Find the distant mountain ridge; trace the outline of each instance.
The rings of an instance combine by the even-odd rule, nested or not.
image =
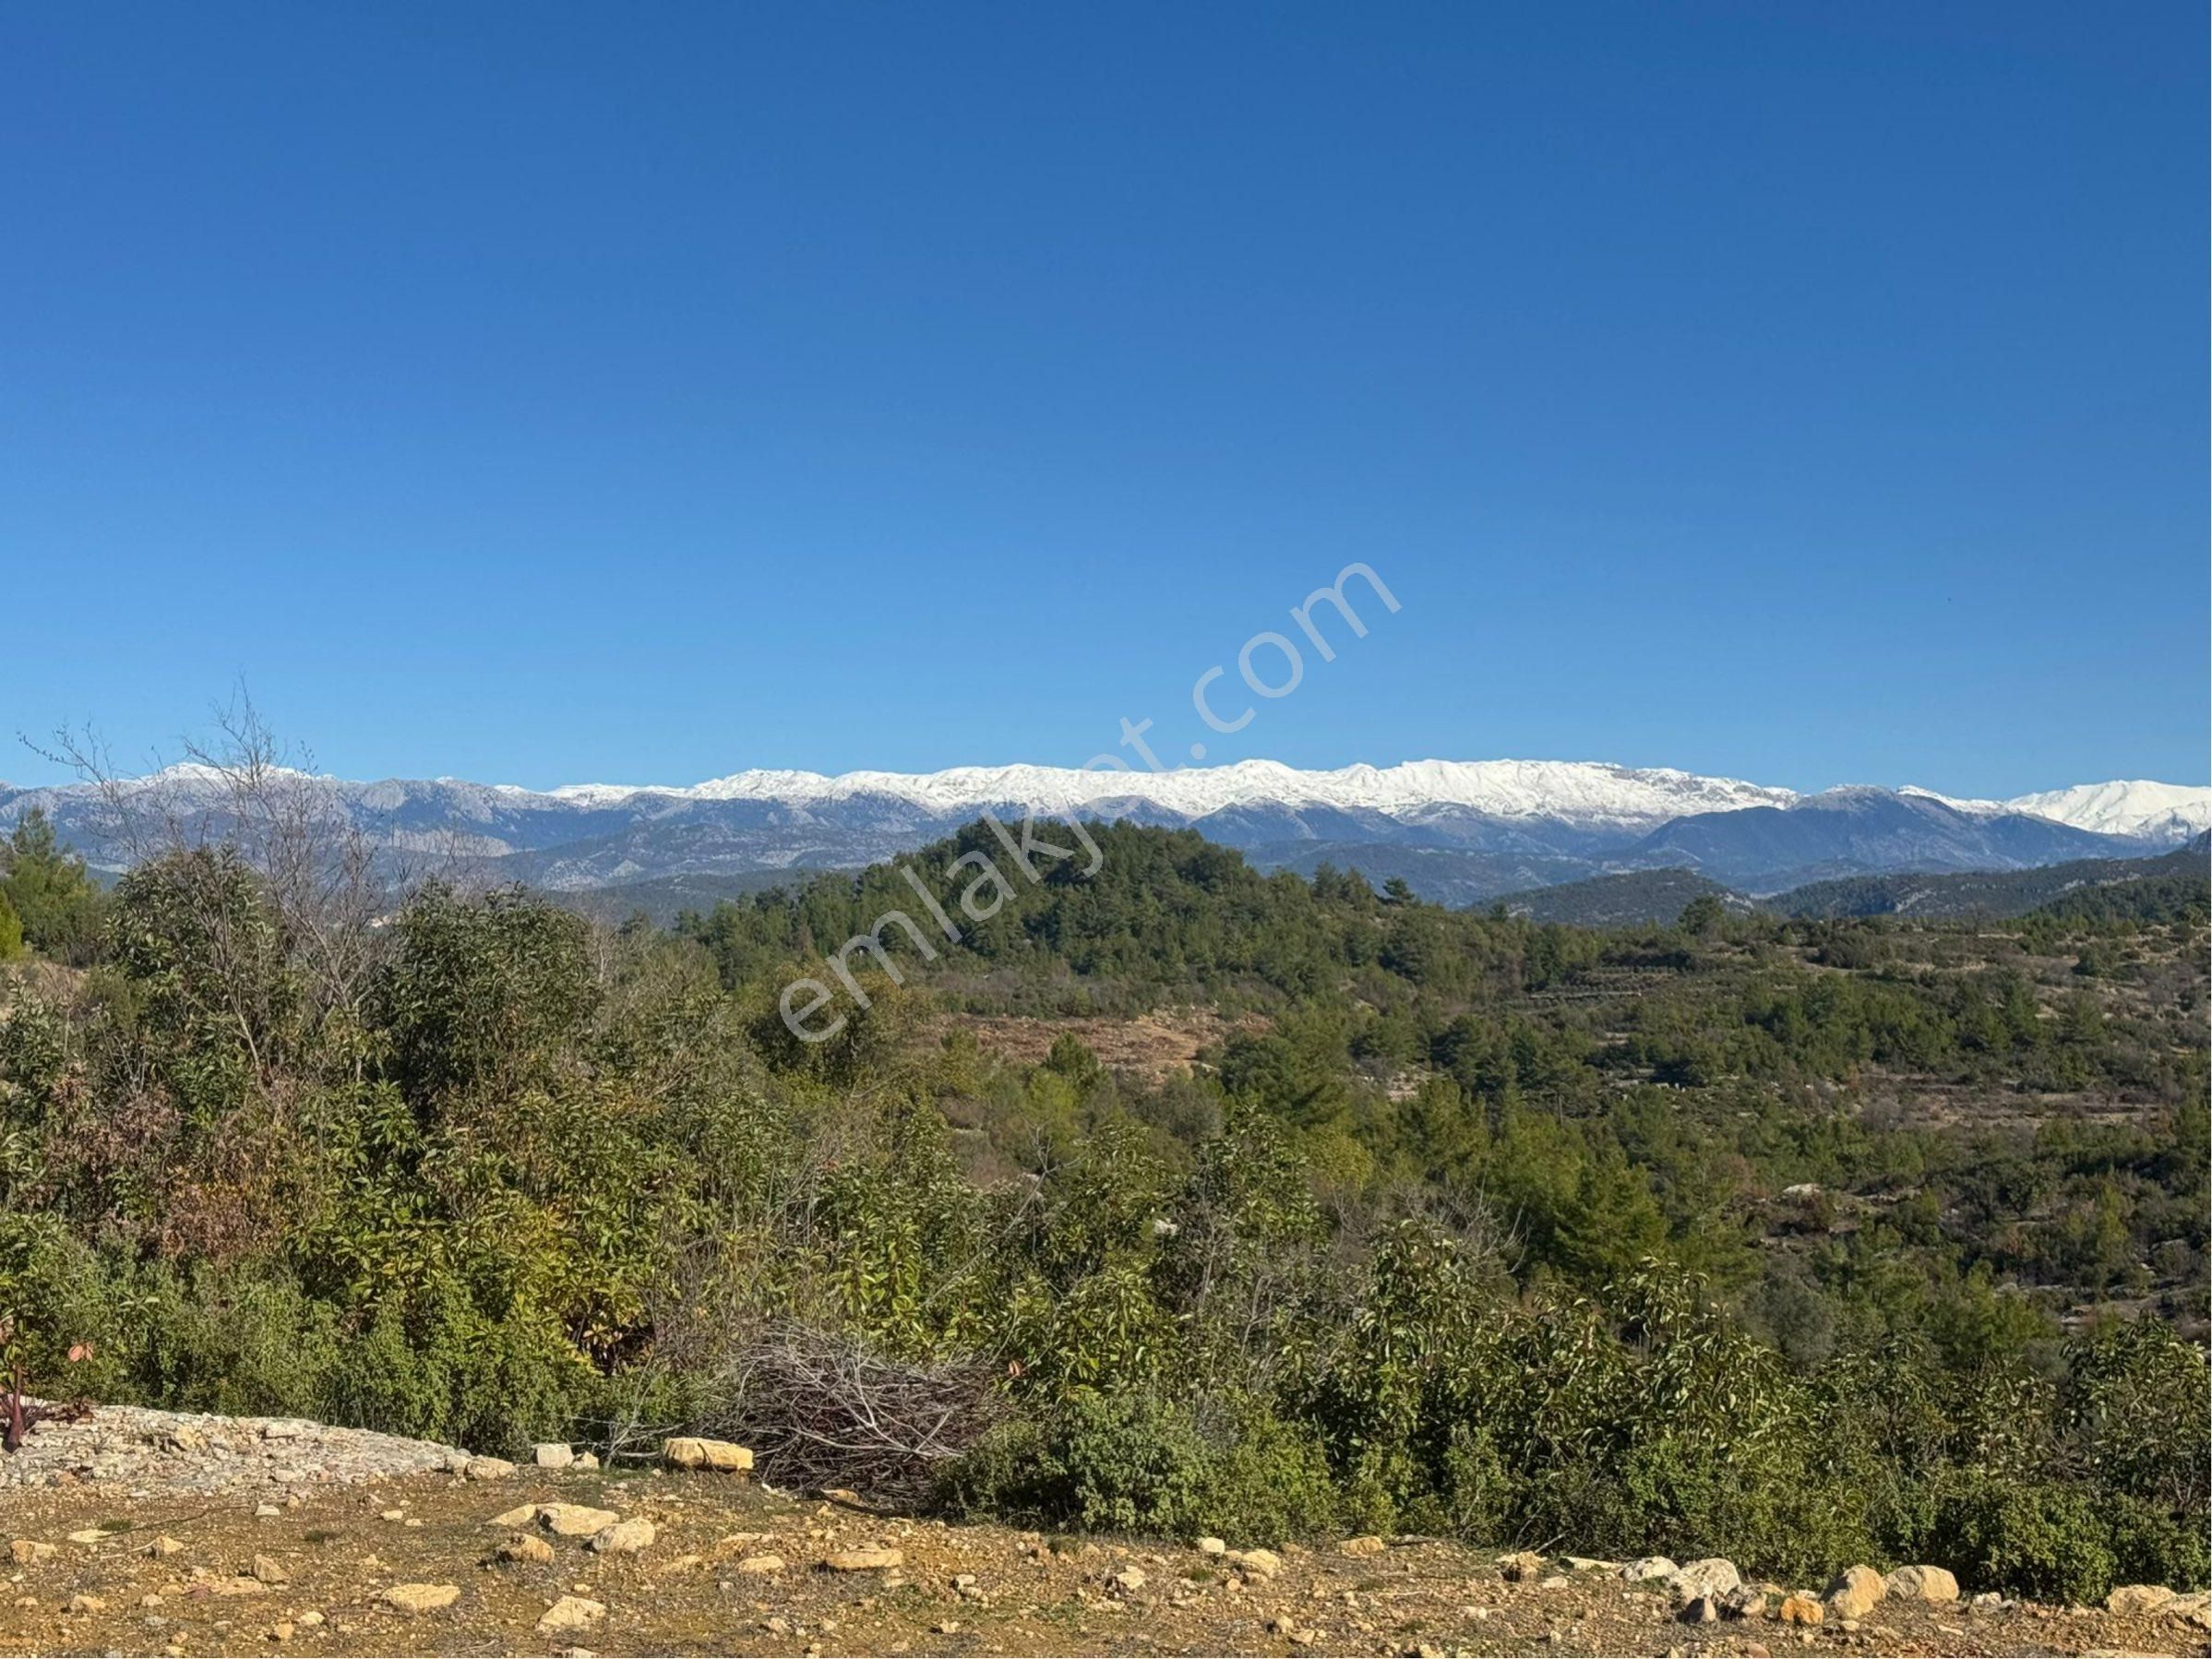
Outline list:
[[[2212,789],[2139,782],[2086,784],[2005,802],[1962,801],[1918,789],[1845,788],[1811,794],[1680,770],[1564,761],[1424,761],[1310,771],[1261,760],[1169,771],[966,766],[935,773],[749,771],[682,788],[576,785],[544,791],[448,779],[358,782],[289,774],[394,857],[466,866],[473,875],[559,891],[710,892],[733,877],[863,865],[914,850],[980,815],[1041,811],[1192,828],[1272,868],[1358,867],[1377,880],[1398,875],[1425,894],[1460,904],[1597,875],[1680,867],[1732,889],[1766,894],[1817,879],[1910,871],[2003,870],[2161,851],[2212,825]],[[97,865],[112,870],[127,862],[128,839],[90,786],[0,788],[0,831],[35,805]],[[125,811],[197,816],[219,826],[223,807],[220,777],[188,765],[124,784]]]
[[[1930,794],[1849,787],[1806,797],[1785,807],[1756,806],[1724,814],[1700,813],[1671,821],[1640,841],[1627,859],[1644,867],[1681,865],[1752,893],[1772,893],[1818,879],[1865,872],[2013,869],[2118,853],[2114,838],[2027,813],[1965,809]]]
[[[1140,802],[1193,818],[1242,807],[1317,807],[1393,816],[1456,806],[1498,818],[1551,818],[1608,824],[1656,823],[1684,813],[1794,802],[1796,792],[1667,769],[1637,769],[1595,762],[1421,760],[1381,769],[1363,764],[1330,770],[1304,770],[1264,759],[1155,771],[1138,765],[1092,770],[1024,765],[956,768],[926,775],[862,770],[835,776],[791,770],[750,770],[686,787],[568,785],[547,792],[559,799],[606,806],[650,795],[690,801],[756,800],[814,806],[879,796],[949,814],[1017,802],[1057,813]]]
[[[1506,896],[1499,901],[1509,912],[1537,921],[1604,927],[1672,924],[1693,899],[1711,894],[1739,914],[1760,911],[1810,920],[1894,915],[1917,919],[2014,918],[2041,912],[2086,915],[2154,914],[2212,902],[2212,841],[2201,834],[2186,846],[2158,855],[2132,859],[2091,859],[2015,870],[1866,875],[1816,881],[1760,901],[1680,867],[1594,877]]]

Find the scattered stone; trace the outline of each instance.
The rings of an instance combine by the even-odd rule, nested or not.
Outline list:
[[[86,1480],[111,1486],[136,1500],[234,1494],[250,1509],[282,1501],[269,1485],[354,1485],[445,1470],[452,1448],[370,1431],[320,1426],[297,1419],[235,1418],[105,1403],[78,1422],[44,1422],[0,1467],[0,1489],[68,1486]]]
[[[405,1510],[399,1509],[389,1509],[379,1511],[379,1519],[389,1523],[398,1523],[405,1519]]]
[[[1734,1618],[1745,1618],[1764,1611],[1769,1595],[1764,1587],[1740,1583],[1736,1589],[1724,1593],[1717,1600],[1722,1615]]]
[[[548,1634],[586,1629],[605,1617],[608,1608],[599,1601],[574,1595],[563,1595],[537,1620],[536,1629],[540,1633]]]
[[[2182,1619],[2203,1629],[2212,1629],[2212,1594],[2203,1592],[2185,1594],[2178,1594],[2159,1610],[2164,1616]]]
[[[536,1507],[536,1519],[542,1526],[558,1535],[566,1537],[589,1537],[616,1524],[622,1518],[616,1512],[586,1506],[560,1503],[547,1503]]]
[[[393,1569],[363,1558],[362,1522],[378,1513],[380,1502],[409,1501],[432,1515],[428,1524],[436,1529],[456,1502],[464,1526],[474,1504],[456,1489],[443,1499],[446,1509],[404,1484],[405,1470],[378,1469],[338,1477],[319,1460],[349,1446],[355,1430],[315,1430],[312,1436],[281,1433],[269,1439],[281,1450],[258,1450],[227,1420],[214,1419],[206,1430],[208,1468],[249,1462],[257,1487],[213,1505],[177,1504],[155,1514],[214,1513],[227,1519],[228,1535],[217,1530],[198,1531],[191,1546],[170,1536],[128,1535],[89,1525],[66,1535],[71,1545],[84,1546],[88,1564],[103,1556],[126,1557],[107,1566],[114,1577],[97,1576],[91,1569],[71,1578],[26,1571],[66,1552],[30,1538],[12,1540],[9,1556],[17,1571],[18,1589],[39,1589],[41,1597],[23,1597],[36,1614],[28,1623],[50,1631],[70,1628],[56,1624],[55,1614],[84,1617],[95,1609],[140,1608],[170,1615],[170,1623],[119,1615],[120,1624],[137,1629],[167,1629],[150,1640],[141,1631],[138,1640],[157,1653],[164,1642],[196,1652],[251,1653],[265,1643],[314,1652],[327,1646],[350,1647],[377,1628],[355,1616],[368,1602],[413,1614],[456,1606],[462,1587],[449,1584],[401,1584],[385,1591]],[[1286,1588],[1278,1581],[1286,1562],[1272,1549],[1232,1550],[1218,1537],[1192,1539],[1189,1548],[1239,1570],[1225,1575],[1205,1571],[1173,1547],[1102,1541],[1078,1550],[1079,1540],[1057,1549],[1035,1539],[1021,1553],[1053,1563],[1058,1587],[1040,1581],[1033,1591],[1022,1581],[1034,1571],[1041,1581],[1046,1569],[1014,1559],[1021,1540],[1000,1534],[997,1569],[983,1568],[992,1593],[984,1598],[972,1572],[954,1572],[962,1565],[981,1566],[981,1558],[928,1561],[930,1573],[916,1572],[929,1594],[906,1613],[905,1634],[929,1629],[937,1636],[987,1641],[994,1632],[968,1632],[959,1621],[970,1614],[929,1623],[927,1599],[934,1598],[940,1613],[944,1594],[992,1606],[1004,1600],[1011,1613],[1024,1596],[1078,1595],[1071,1581],[1084,1580],[1091,1589],[1081,1600],[1088,1609],[1089,1626],[1077,1632],[1087,1645],[1097,1645],[1115,1623],[1135,1630],[1153,1604],[1150,1572],[1161,1572],[1162,1604],[1172,1597],[1175,1606],[1224,1607],[1248,1636],[1273,1615],[1273,1637],[1302,1648],[1308,1643],[1373,1653],[1398,1653],[1400,1643],[1417,1633],[1422,1648],[1405,1646],[1408,1655],[1438,1643],[1449,1651],[1453,1639],[1437,1620],[1452,1610],[1435,1600],[1478,1593],[1489,1574],[1477,1568],[1472,1579],[1466,1577],[1472,1557],[1442,1540],[1408,1538],[1393,1541],[1379,1534],[1339,1538],[1310,1551],[1290,1547],[1291,1563],[1300,1569]],[[1960,1601],[1956,1579],[1945,1569],[1926,1565],[1905,1565],[1879,1579],[1863,1565],[1840,1575],[1824,1604],[1812,1590],[1783,1593],[1782,1585],[1744,1585],[1730,1562],[1712,1558],[1682,1567],[1657,1556],[1620,1565],[1592,1558],[1519,1552],[1498,1560],[1501,1573],[1519,1585],[1515,1641],[1553,1643],[1551,1651],[1584,1652],[1608,1633],[1618,1639],[1621,1614],[1645,1622],[1644,1640],[1658,1641],[1641,1651],[1658,1652],[1666,1647],[1666,1616],[1654,1604],[1650,1580],[1667,1581],[1678,1592],[1682,1625],[1672,1638],[1692,1651],[1713,1651],[1715,1642],[1740,1654],[1753,1655],[1759,1644],[1745,1641],[1754,1633],[1771,1642],[1764,1624],[1738,1629],[1731,1641],[1696,1627],[1745,1617],[1773,1617],[1784,1623],[1782,1652],[1824,1636],[1831,1644],[1856,1631],[1861,1652],[1929,1629],[1926,1614],[1911,1615],[1912,1605],[1933,1607],[1939,1620],[1943,1605]],[[743,1543],[759,1551],[796,1546],[791,1563],[817,1561],[825,1571],[886,1575],[873,1580],[863,1577],[843,1593],[863,1610],[892,1607],[896,1597],[889,1593],[903,1581],[903,1551],[891,1546],[928,1536],[931,1522],[871,1518],[816,1507],[793,1505],[792,1524],[765,1534],[731,1535],[707,1559],[730,1563],[719,1569],[735,1600],[723,1604],[735,1612],[736,1631],[749,1624],[742,1610],[753,1596],[754,1617],[765,1617],[776,1594],[766,1585],[750,1585],[747,1581],[790,1571],[784,1558],[772,1554],[739,1554]],[[508,1641],[520,1641],[521,1617],[537,1618],[565,1571],[573,1578],[585,1564],[579,1558],[565,1567],[554,1534],[589,1543],[593,1551],[609,1556],[644,1547],[657,1540],[655,1522],[580,1504],[523,1504],[505,1511],[490,1523],[502,1528],[492,1554],[499,1561],[527,1563],[549,1570],[518,1575],[480,1593],[492,1605],[481,1610],[510,1621]],[[2067,1650],[2102,1646],[2164,1647],[2189,1632],[2184,1618],[2206,1622],[2205,1597],[2180,1595],[2159,1585],[2126,1585],[2112,1591],[2101,1609],[2039,1609],[2029,1605],[2008,1617],[2030,1630],[2029,1617],[2051,1621],[2044,1627],[2043,1651],[2051,1651],[2051,1638]],[[76,1464],[76,1475],[42,1476],[35,1484],[76,1485],[81,1479],[83,1507],[47,1517],[46,1526],[90,1522],[108,1512],[98,1505],[118,1498],[133,1479],[145,1480],[157,1507],[182,1493],[222,1489],[191,1485],[199,1476],[164,1439],[145,1441],[145,1456],[169,1446],[166,1462],[149,1462],[144,1474],[105,1463],[107,1448]],[[606,1490],[618,1498],[627,1488],[633,1511],[644,1507],[664,1521],[688,1508],[694,1521],[709,1527],[721,1514],[721,1499],[704,1495],[704,1486],[644,1472],[641,1478],[619,1478]],[[351,1575],[346,1588],[325,1593],[338,1596],[351,1611],[333,1606],[339,1631],[310,1641],[309,1630],[325,1630],[321,1613],[298,1611],[290,1593],[272,1598],[272,1590],[288,1585],[290,1560],[334,1563],[342,1558]],[[327,1516],[311,1510],[308,1517],[250,1537],[271,1550],[285,1548],[284,1558],[255,1554],[244,1573],[224,1577],[238,1566],[239,1522],[248,1510],[274,1518],[278,1503],[298,1504],[304,1496]],[[570,1618],[547,1610],[541,1635],[560,1639],[543,1641],[534,1651],[567,1652],[572,1637],[604,1618],[608,1609],[587,1593],[593,1587],[579,1582],[559,1605],[592,1610]],[[1987,1652],[2024,1651],[2010,1622],[2002,1626],[1992,1615],[1971,1620],[1962,1604],[1957,1611],[1958,1625],[1976,1625],[1976,1639]],[[833,1653],[843,1650],[829,1640],[831,1624],[783,1607],[790,1642],[780,1650],[795,1653],[819,1635],[819,1644]],[[300,1554],[297,1527],[334,1522],[352,1541],[320,1553]],[[693,1581],[670,1577],[679,1565],[657,1554],[647,1577],[633,1580],[636,1588],[651,1595],[655,1581],[664,1595]],[[571,1447],[549,1443],[530,1450],[523,1462],[544,1469],[584,1466]],[[1902,1633],[1885,1628],[1864,1610],[1894,1596],[1906,1608]],[[232,1617],[239,1607],[213,1598],[267,1597],[269,1618]],[[329,1505],[320,1495],[336,1486],[367,1484],[368,1492],[388,1492],[389,1497],[365,1499],[358,1493]],[[453,1452],[453,1461],[435,1464],[448,1488],[453,1474],[467,1475],[472,1458]],[[698,1461],[684,1461],[673,1441],[665,1449],[668,1463],[680,1468],[726,1467],[702,1455]],[[2016,1605],[1994,1595],[1975,1598],[1975,1611],[1982,1613]],[[2107,1615],[2143,1620],[2134,1627],[2134,1641],[2120,1636]],[[1404,1594],[1417,1596],[1417,1604],[1402,1610],[1429,1621],[1401,1620],[1401,1610],[1389,1605]],[[1401,1575],[1381,1566],[1380,1558],[1411,1563],[1400,1591]],[[543,1480],[521,1489],[555,1492],[568,1484]],[[433,1621],[417,1629],[452,1632],[462,1627],[448,1621]],[[188,1553],[208,1565],[168,1565],[167,1558]],[[1624,1594],[1610,1579],[1595,1585],[1587,1575],[1614,1574],[1629,1588]],[[1374,1559],[1382,1578],[1362,1579],[1359,1565]],[[310,1544],[327,1543],[339,1533],[309,1532]],[[1052,1558],[1083,1558],[1072,1572]],[[700,1590],[711,1587],[714,1573],[697,1574]],[[718,1535],[718,1528],[691,1540],[692,1547]],[[1470,1622],[1488,1609],[1458,1608]],[[12,1476],[19,1463],[0,1464],[0,1476]],[[819,1599],[828,1603],[840,1593],[826,1584]],[[681,1529],[669,1536],[672,1550],[683,1545]],[[1947,1635],[1965,1633],[1943,1623],[1932,1627]],[[255,1498],[266,1494],[276,1501],[255,1508]],[[403,1510],[386,1512],[405,1523],[410,1519]],[[927,1652],[928,1637],[916,1637],[915,1646]],[[105,1625],[77,1627],[81,1637]],[[171,1471],[181,1471],[181,1484],[172,1484]],[[1315,1629],[1303,1616],[1331,1628]],[[0,1478],[0,1487],[26,1482]],[[1341,1617],[1323,1610],[1343,1604]],[[66,1647],[70,1643],[50,1640],[45,1645]]]
[[[1886,1592],[1883,1578],[1866,1565],[1854,1565],[1846,1569],[1829,1585],[1824,1596],[1829,1610],[1843,1618],[1859,1618],[1883,1600]]]
[[[2137,1584],[2115,1587],[2106,1598],[2105,1606],[2109,1612],[2125,1615],[2146,1615],[2159,1612],[2176,1599],[2176,1592],[2163,1586]]]
[[[753,1467],[753,1452],[748,1449],[728,1441],[693,1437],[679,1437],[668,1439],[664,1448],[664,1461],[672,1467],[688,1470],[706,1470],[728,1473],[749,1472]]]
[[[575,1461],[575,1452],[569,1443],[537,1443],[532,1450],[532,1461],[537,1467],[554,1469],[569,1467]]]
[[[459,1600],[460,1593],[458,1585],[418,1582],[407,1582],[390,1586],[377,1598],[388,1605],[411,1614],[419,1614],[446,1608]]]
[[[1679,1607],[1703,1597],[1715,1598],[1740,1586],[1741,1580],[1733,1563],[1722,1558],[1704,1558],[1683,1565],[1668,1577],[1668,1584]]]
[[[641,1552],[654,1542],[657,1531],[652,1522],[640,1517],[617,1522],[597,1532],[589,1541],[588,1547],[597,1554],[632,1554]]]
[[[599,1458],[593,1452],[586,1451],[576,1454],[573,1466],[580,1470],[597,1470],[601,1465]]]
[[[1824,1618],[1824,1611],[1820,1602],[1805,1594],[1793,1593],[1783,1598],[1777,1616],[1781,1622],[1792,1626],[1813,1627],[1821,1625]]]
[[[896,1548],[864,1548],[832,1553],[825,1557],[821,1566],[828,1570],[841,1572],[880,1570],[901,1568],[903,1562],[903,1551]]]
[[[1280,1573],[1283,1564],[1281,1557],[1272,1549],[1262,1548],[1230,1552],[1223,1558],[1250,1576],[1271,1581]]]
[[[1939,1567],[1914,1565],[1898,1568],[1886,1575],[1883,1581],[1886,1594],[1905,1599],[1936,1603],[1955,1602],[1959,1596],[1959,1587],[1954,1574]]]
[[[269,1503],[261,1503],[257,1505],[255,1511],[256,1517],[260,1519],[276,1518],[282,1512],[278,1506]]]
[[[516,1465],[508,1460],[487,1456],[476,1456],[467,1459],[461,1472],[465,1478],[473,1481],[487,1481],[503,1479],[512,1476],[516,1471]]]

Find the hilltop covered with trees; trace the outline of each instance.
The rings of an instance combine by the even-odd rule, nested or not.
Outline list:
[[[614,1451],[677,1424],[728,1428],[772,1450],[800,1399],[779,1355],[855,1352],[958,1404],[966,1438],[855,1471],[907,1500],[1063,1526],[1276,1538],[1333,1529],[1417,1530],[1608,1553],[1727,1554],[1749,1569],[1806,1580],[1856,1558],[1948,1564],[1970,1586],[2077,1599],[2129,1581],[2202,1584],[2206,1565],[2205,922],[2201,904],[1953,925],[1744,915],[1700,900],[1673,925],[1602,933],[1433,907],[1346,872],[1265,876],[1192,833],[1099,826],[1096,873],[1059,866],[925,962],[892,931],[903,985],[876,970],[833,1041],[799,1043],[776,1012],[779,988],[916,895],[891,867],[731,901],[669,929],[599,926],[527,895],[421,884],[394,902],[279,803],[225,843],[173,840],[100,897],[58,852],[19,833],[3,888],[30,948],[0,991],[0,1307],[35,1379],[58,1387],[70,1344],[94,1343],[67,1386],[162,1404],[314,1415],[496,1449],[573,1435]],[[1136,1018],[1207,1032],[1191,1065],[1111,1067],[1073,1032]],[[982,825],[908,862],[928,877],[992,842]],[[1053,1034],[1040,1059],[1015,1058],[998,1036],[1017,1027]]]

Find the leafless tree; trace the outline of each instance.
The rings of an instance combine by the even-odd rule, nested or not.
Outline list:
[[[329,782],[315,773],[312,754],[281,744],[242,686],[230,703],[215,710],[216,737],[184,741],[185,763],[141,777],[125,777],[95,732],[65,728],[37,752],[68,768],[98,792],[104,827],[135,867],[168,859],[198,925],[234,991],[269,983],[272,952],[295,981],[309,1022],[358,1032],[381,946],[381,921],[416,874],[366,836]],[[256,872],[277,925],[273,932],[243,925],[223,889],[233,858]],[[266,1071],[274,1057],[265,1054],[260,1023],[241,1008],[238,1023],[257,1063]]]
[[[404,885],[404,873],[379,863],[377,850],[327,782],[314,773],[312,755],[302,750],[293,765],[244,691],[218,718],[221,741],[212,746],[186,743],[189,759],[210,773],[228,802],[227,816],[243,855],[262,876],[304,980],[310,1005],[318,1015],[341,1014],[358,1026],[377,955],[378,925],[396,885]]]

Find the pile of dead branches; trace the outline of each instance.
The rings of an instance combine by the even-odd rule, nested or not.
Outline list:
[[[739,1354],[718,1391],[724,1402],[705,1428],[753,1449],[761,1478],[788,1488],[813,1490],[844,1488],[892,1505],[915,1505],[929,1497],[946,1465],[974,1447],[1009,1410],[996,1367],[979,1359],[918,1366],[884,1359],[851,1338],[796,1326],[774,1328]]]

